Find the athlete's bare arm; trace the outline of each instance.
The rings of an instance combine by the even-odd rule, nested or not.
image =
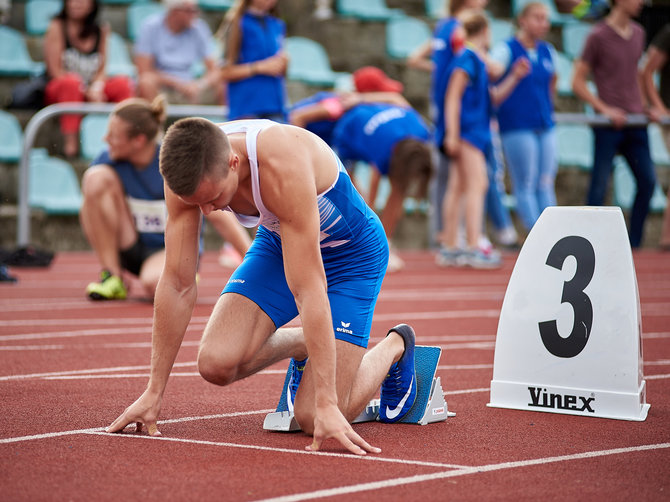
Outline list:
[[[166,248],[166,261],[157,288],[154,303],[154,315],[152,333],[151,375],[146,391],[108,427],[107,432],[118,432],[135,421],[138,431],[146,424],[150,435],[160,435],[156,425],[166,384],[192,314],[197,294],[195,279],[198,254],[201,213],[199,207],[187,205],[166,186],[165,193],[168,216],[165,234]]]

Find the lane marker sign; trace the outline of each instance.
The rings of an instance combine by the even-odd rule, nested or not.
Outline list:
[[[646,401],[646,385],[642,372],[641,320],[636,274],[623,215],[619,207],[550,207],[544,211],[529,234],[520,252],[506,291],[498,325],[489,406],[638,421],[645,420],[650,406]]]

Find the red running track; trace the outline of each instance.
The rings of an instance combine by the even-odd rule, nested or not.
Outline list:
[[[49,269],[12,269],[20,283],[0,285],[0,394],[3,398],[0,425],[0,499],[5,500],[308,500],[329,497],[335,500],[513,500],[670,500],[670,260],[667,254],[645,251],[634,255],[640,292],[647,401],[652,405],[646,422],[634,422],[487,407],[498,317],[516,255],[507,255],[500,271],[438,270],[429,252],[406,252],[407,270],[386,277],[373,326],[372,343],[382,338],[388,328],[402,321],[414,325],[420,344],[441,346],[443,350],[439,371],[450,411],[457,414],[445,422],[424,426],[369,423],[354,426],[369,442],[382,448],[382,454],[360,458],[346,454],[334,443],[328,443],[326,451],[314,453],[303,451],[310,439],[300,433],[271,433],[262,430],[263,417],[275,407],[285,373],[286,362],[224,389],[202,381],[195,367],[197,344],[208,315],[229,272],[217,265],[215,254],[206,254],[202,264],[199,300],[165,396],[160,424],[162,439],[128,433],[111,435],[101,431],[144,390],[148,374],[152,306],[134,293],[128,301],[102,304],[85,300],[83,290],[99,271],[90,253],[60,253]]]

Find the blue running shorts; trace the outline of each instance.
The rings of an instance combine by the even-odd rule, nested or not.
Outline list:
[[[354,242],[334,248],[322,248],[322,256],[328,284],[328,291],[335,338],[367,349],[374,310],[388,262],[388,244],[379,218],[370,210],[367,217],[370,221],[362,235],[358,234]],[[238,293],[255,302],[272,320],[277,329],[298,316],[297,306],[285,278],[280,237],[261,226],[241,265],[235,270],[222,293]]]

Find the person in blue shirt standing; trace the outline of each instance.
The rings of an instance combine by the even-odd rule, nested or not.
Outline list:
[[[445,102],[445,121],[436,123],[436,141],[453,161],[443,207],[443,217],[445,228],[442,237],[442,246],[437,257],[437,263],[443,266],[466,265],[478,268],[490,268],[500,266],[502,260],[496,251],[480,249],[479,242],[482,230],[484,202],[488,186],[485,155],[491,140],[490,122],[493,104],[501,103],[528,70],[528,61],[523,59],[515,63],[513,71],[496,87],[489,87],[489,78],[484,57],[489,44],[490,36],[486,15],[482,11],[472,10],[463,15],[462,22],[466,35],[466,46],[456,57],[451,67]],[[458,233],[462,209],[465,213],[466,248],[462,250],[458,244]]]
[[[282,122],[287,120],[285,77],[288,65],[288,57],[283,48],[286,29],[285,23],[275,15],[277,0],[238,0],[227,13],[220,31],[225,42],[224,62],[221,72],[222,79],[227,83],[227,93],[229,109],[228,120],[235,120],[245,118],[266,118]]]
[[[159,170],[159,140],[166,115],[166,103],[163,95],[159,95],[152,103],[136,97],[120,102],[110,115],[108,129],[105,139],[108,147],[96,157],[84,174],[82,182],[83,204],[79,215],[84,233],[96,253],[102,269],[100,282],[91,282],[86,289],[87,296],[94,300],[121,300],[127,297],[128,291],[123,279],[124,270],[138,277],[147,295],[153,298],[165,260],[165,242],[164,235],[166,212],[163,178]],[[206,217],[217,231],[243,255],[252,241],[246,231],[239,226],[232,215],[218,213]]]
[[[433,38],[414,52],[408,59],[408,66],[432,72],[430,95],[431,117],[436,124],[444,123],[445,117],[444,99],[450,74],[449,69],[455,56],[464,46],[465,34],[459,18],[465,12],[472,9],[485,9],[488,0],[453,0],[448,3],[449,15],[438,22],[435,28]],[[517,241],[517,235],[508,210],[503,203],[504,190],[501,165],[498,161],[498,149],[492,142],[486,149],[487,172],[489,179],[489,186],[486,197],[486,210],[496,230],[496,238],[499,243],[506,246],[514,246]],[[449,159],[438,143],[437,171],[430,188],[430,198],[435,209],[430,216],[431,241],[436,244],[443,229],[442,213],[441,209],[446,191],[449,168]],[[498,69],[489,69],[490,75]]]
[[[516,36],[502,43],[494,49],[492,57],[505,68],[503,78],[511,71],[515,62],[521,57],[531,61],[530,73],[522,79],[506,100],[500,105],[497,114],[503,149],[509,171],[516,200],[517,213],[526,229],[530,230],[545,208],[556,204],[554,181],[557,169],[557,147],[553,116],[553,96],[555,92],[557,77],[554,64],[555,51],[552,45],[542,40],[550,28],[548,7],[540,2],[529,2],[520,12],[518,18],[519,29]]]
[[[415,110],[388,104],[373,103],[360,104],[344,114],[338,121],[333,134],[333,146],[343,160],[360,160],[371,164],[377,175],[372,178],[387,177],[390,184],[390,192],[381,216],[381,220],[389,243],[402,214],[404,197],[413,190],[423,198],[433,171],[429,128]],[[403,267],[403,261],[392,252],[389,257],[389,271],[394,271]],[[376,192],[372,190],[368,197],[368,205],[373,206]]]

